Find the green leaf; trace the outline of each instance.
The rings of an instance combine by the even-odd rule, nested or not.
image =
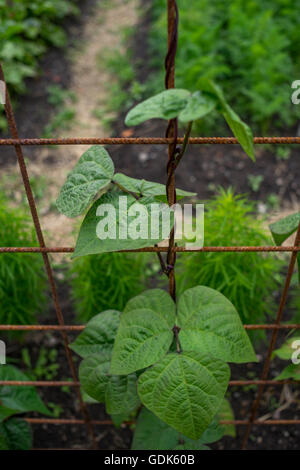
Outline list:
[[[194,351],[179,354],[175,353],[168,354],[159,362],[142,374],[138,381],[138,393],[144,405],[161,419],[175,429],[191,439],[198,439],[209,425],[222,402],[228,383],[230,373],[228,365],[222,361]]]
[[[81,157],[78,162],[68,176],[66,181],[61,189],[61,191],[56,203],[58,210],[68,217],[76,217],[86,210],[98,192],[107,187],[110,183],[114,173],[114,166],[113,162],[105,148],[101,146],[96,145],[89,148]]]
[[[166,186],[162,184],[141,179],[136,179],[125,175],[121,173],[116,173],[114,176],[114,180],[127,190],[135,193],[140,196],[147,196],[162,197],[164,202],[166,201]],[[177,200],[184,197],[188,197],[195,196],[196,193],[186,191],[178,189],[176,189]]]
[[[284,368],[280,375],[279,375],[274,379],[277,380],[285,380],[287,379],[300,380],[300,364],[290,364]]]
[[[166,354],[173,340],[173,333],[172,328],[175,322],[175,305],[170,297],[166,292],[159,289],[152,289],[130,300],[126,306],[124,312],[121,316],[120,324],[114,346],[111,365],[111,373],[116,374],[127,374],[147,367],[159,360]]]
[[[112,351],[113,346],[119,323],[121,313],[115,310],[107,310],[92,318],[87,324],[84,330],[69,347],[83,358],[84,358],[92,354],[99,353],[106,351]]]
[[[228,399],[224,399],[222,403],[221,407],[218,413],[218,418],[219,416],[220,421],[227,420],[227,421],[236,419],[234,417],[234,413],[230,403]],[[223,432],[224,435],[230,436],[235,438],[236,436],[236,430],[234,424],[222,424]]]
[[[30,450],[32,446],[32,438],[31,429],[29,424],[23,420],[18,418],[12,418],[0,424],[0,450]]]
[[[300,341],[300,337],[295,337],[295,336],[286,340],[284,344],[279,348],[275,350],[274,349],[273,355],[279,357],[280,359],[287,360],[291,360],[292,356],[296,349],[292,347],[294,342],[296,341]]]
[[[240,118],[231,107],[230,107],[225,98],[222,90],[219,85],[218,85],[211,80],[204,79],[202,82],[202,90],[212,94],[217,98],[220,104],[221,110],[227,123],[231,129],[234,135],[237,139],[248,156],[255,162],[253,135],[251,130],[247,124],[243,122]]]
[[[165,236],[162,231],[163,223],[166,219],[169,209],[166,204],[160,203],[151,197],[142,197],[137,201],[133,196],[116,191],[107,193],[94,203],[85,217],[81,226],[73,257],[77,257],[86,255],[123,250],[137,249],[154,245],[161,241]],[[109,238],[99,239],[96,233],[99,222],[109,230],[111,230],[111,234],[108,234]],[[141,238],[133,239],[129,231],[132,225],[139,225],[141,230],[145,229],[145,233],[141,233]],[[109,204],[105,210],[104,216],[96,216],[97,208],[104,204]],[[155,216],[159,223],[155,226],[156,230],[152,239],[151,234],[151,218],[153,221]],[[135,208],[139,210],[143,209],[147,212],[131,216],[128,212],[134,213]],[[174,223],[174,213],[170,213],[170,228]],[[121,201],[118,196],[124,196]],[[126,201],[123,208],[122,201]],[[105,212],[108,207],[109,213]],[[115,213],[112,211],[115,207]]]
[[[198,442],[199,441],[191,441],[188,443],[186,442],[175,447],[174,450],[209,450],[211,449],[207,446]]]
[[[125,124],[128,126],[135,126],[147,120],[154,118],[160,118],[168,120],[177,117],[180,112],[185,108],[188,99],[190,95],[189,91],[181,89],[168,89],[140,103],[129,111],[125,119]]]
[[[256,361],[256,356],[246,332],[245,331],[239,316],[235,308],[232,304],[224,295],[213,289],[203,286],[199,286],[186,290],[179,299],[178,308],[178,326],[182,329],[179,333],[179,338],[183,350],[193,350],[210,354],[215,357],[227,362],[234,362],[238,363]]]
[[[131,448],[133,450],[169,450],[175,448],[179,441],[179,432],[173,429],[147,409],[143,407],[138,417]]]
[[[296,212],[298,213],[291,214],[286,217],[279,220],[269,225],[270,230],[272,234],[275,244],[279,246],[290,236],[296,231],[300,222],[300,212]]]
[[[118,414],[127,413],[131,411],[139,405],[140,401],[137,395],[136,388],[136,375],[134,374],[127,376],[114,376],[109,374],[110,362],[110,352],[102,352],[104,353],[91,355],[82,361],[79,370],[79,375],[80,381],[85,392],[92,398],[99,402],[106,403],[106,411],[110,414]]]
[[[0,402],[4,409],[4,415],[0,412],[0,416],[3,418],[14,414],[32,411],[36,411],[46,415],[52,415],[40,398],[35,388],[31,386],[0,386]],[[29,380],[27,376],[13,366],[9,365],[4,365],[0,367],[0,380],[7,381],[25,381]],[[1,411],[2,406],[0,406]]]
[[[231,129],[235,137],[236,137],[243,149],[250,158],[255,162],[254,146],[253,139],[253,135],[251,130],[249,126],[240,119],[240,118],[231,107],[227,104],[226,108],[223,111],[224,118]]]
[[[188,99],[187,103],[184,109],[180,113],[178,117],[180,121],[185,123],[196,120],[203,117],[212,111],[216,106],[216,101],[208,95],[204,95],[201,91],[197,91],[191,95]]]

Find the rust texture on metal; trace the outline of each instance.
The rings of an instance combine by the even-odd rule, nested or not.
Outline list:
[[[176,246],[172,249],[177,252],[185,253],[190,252],[300,252],[300,246],[230,246],[208,246],[201,248],[191,248],[187,249],[183,247],[178,247]],[[21,253],[70,253],[74,252],[74,247],[0,247],[0,254],[12,252]],[[128,252],[126,253],[135,252],[168,252],[169,248],[165,246],[154,246],[145,248],[126,250],[120,250],[115,252],[117,253]]]
[[[62,335],[66,356],[70,371],[70,380],[56,381],[0,381],[0,386],[23,386],[56,387],[69,386],[75,388],[82,418],[24,418],[29,424],[77,424],[86,426],[93,447],[98,448],[93,425],[113,425],[112,420],[92,420],[80,393],[80,385],[69,345],[68,332],[84,330],[85,325],[66,325],[60,305],[48,253],[72,253],[75,247],[46,247],[23,155],[22,146],[63,145],[84,145],[88,144],[113,145],[166,145],[168,150],[166,193],[169,205],[176,203],[175,172],[178,163],[176,160],[181,150],[179,146],[186,143],[194,145],[210,144],[215,145],[234,145],[239,143],[235,137],[187,137],[178,137],[177,119],[169,121],[165,137],[67,138],[19,138],[16,124],[7,88],[5,110],[11,138],[0,139],[0,146],[14,146],[39,245],[35,247],[0,247],[0,253],[38,253],[42,255],[56,311],[58,325],[0,325],[0,331],[47,331],[58,332]],[[297,255],[300,250],[300,223],[293,246],[212,246],[190,249],[175,246],[173,233],[170,238],[168,246],[156,246],[133,250],[123,250],[119,252],[152,252],[157,253],[163,271],[168,275],[170,295],[175,299],[176,293],[174,270],[177,252],[266,252],[270,253],[282,252],[291,253],[290,260],[275,322],[271,324],[252,324],[244,325],[245,330],[271,330],[271,336],[261,376],[259,380],[230,380],[229,386],[241,386],[254,385],[258,387],[256,396],[249,414],[249,420],[225,420],[220,423],[246,427],[242,446],[245,450],[252,426],[292,425],[300,424],[300,420],[279,419],[257,420],[257,415],[265,387],[289,385],[299,385],[299,381],[291,380],[268,380],[272,355],[274,350],[279,330],[300,330],[300,324],[285,324],[281,323]],[[178,8],[175,0],[167,0],[168,30],[168,47],[165,63],[165,89],[175,88],[175,62],[178,34]],[[254,144],[300,144],[300,137],[254,137]],[[0,64],[0,79],[5,81],[2,69]],[[161,253],[166,253],[166,263],[164,260]],[[133,424],[127,421],[126,425]]]
[[[162,137],[134,137],[128,138],[118,137],[102,138],[90,137],[88,138],[34,138],[0,139],[0,146],[16,146],[14,145],[31,146],[68,145],[94,145],[96,144],[103,145],[166,145],[174,143],[174,138]],[[222,145],[230,145],[239,144],[238,140],[233,137],[190,137],[188,141],[189,145],[199,145],[203,144]],[[300,144],[300,137],[295,137],[291,136],[287,137],[263,137],[259,136],[254,138],[254,144]],[[184,140],[184,137],[177,137],[177,143],[182,144]]]

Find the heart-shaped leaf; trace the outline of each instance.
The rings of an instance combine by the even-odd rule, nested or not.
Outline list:
[[[113,310],[107,310],[93,317],[87,324],[84,330],[71,345],[72,349],[83,358],[96,353],[101,353],[104,351],[112,351],[113,346],[120,319],[120,312]]]
[[[298,213],[291,214],[286,217],[279,220],[269,225],[270,230],[272,234],[273,239],[277,246],[281,245],[284,241],[296,231],[300,222],[300,212],[296,212]]]
[[[160,118],[168,120],[176,117],[186,106],[188,97],[190,96],[190,92],[183,89],[168,89],[140,103],[129,111],[125,119],[125,124],[128,126],[134,126],[153,118]]]
[[[160,203],[151,197],[142,197],[137,201],[133,196],[120,192],[114,191],[106,194],[94,203],[86,215],[81,226],[73,257],[83,256],[84,255],[123,250],[137,249],[154,245],[161,241],[169,235],[168,231],[174,224],[174,213],[169,211],[167,204]],[[169,213],[170,226],[163,230],[167,219]],[[105,235],[106,238],[102,239],[98,238],[101,226],[101,236]]]
[[[136,387],[136,382],[137,378],[135,374],[127,376],[114,376],[109,374],[110,362],[110,358],[111,354],[107,351],[100,354],[95,354],[88,357],[81,362],[79,370],[79,375],[80,381],[85,392],[91,397],[98,401],[106,403],[106,411],[110,414],[119,414],[129,412],[139,406],[140,401],[137,394]]]
[[[89,148],[81,157],[78,162],[68,176],[66,181],[61,189],[61,191],[56,203],[58,210],[68,217],[76,217],[86,210],[96,195],[100,190],[104,190],[110,183],[114,173],[114,166],[113,162],[105,148],[101,146],[96,145]]]
[[[36,390],[33,386],[0,386],[0,419],[3,419],[14,414],[32,411],[36,411],[46,415],[53,415],[44,404],[40,398]],[[28,377],[23,373],[13,366],[9,365],[4,365],[0,367],[0,380],[7,381],[29,381]]]
[[[129,301],[121,317],[120,324],[114,346],[111,365],[111,373],[116,374],[128,374],[147,367],[159,360],[166,354],[173,340],[173,335],[172,328],[175,322],[175,305],[170,297],[166,292],[159,289],[153,289],[142,294]]]
[[[188,98],[187,103],[184,109],[180,113],[178,117],[181,122],[185,123],[196,120],[203,117],[212,111],[216,106],[216,101],[208,95],[206,95],[199,91],[197,91]]]
[[[138,381],[138,393],[144,405],[161,419],[175,429],[191,439],[198,439],[209,425],[221,404],[227,387],[230,373],[228,365],[222,361],[194,351],[190,351],[179,354],[171,353],[141,375]]]
[[[137,194],[139,196],[152,196],[162,198],[164,202],[166,199],[166,186],[162,184],[145,180],[143,178],[142,180],[129,177],[121,173],[116,173],[114,176],[114,180],[127,190]],[[180,189],[176,189],[176,195],[178,200],[184,197],[190,197],[196,195],[196,193],[186,191]]]
[[[235,308],[232,304],[224,295],[213,289],[203,286],[199,286],[186,290],[179,299],[178,308],[178,325],[181,329],[179,335],[180,342],[183,350],[194,350],[207,353],[226,362],[235,362],[240,363],[245,362],[256,361],[256,356],[249,339],[245,331],[239,316]]]

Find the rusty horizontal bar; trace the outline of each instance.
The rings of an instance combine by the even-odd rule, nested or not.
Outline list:
[[[211,246],[200,248],[187,248],[178,246],[173,249],[177,252],[300,252],[300,247],[290,246]],[[74,252],[74,247],[0,247],[0,253],[70,253]],[[153,246],[137,249],[123,250],[115,251],[120,253],[125,252],[168,252],[168,246]]]
[[[68,424],[72,425],[77,424],[85,424],[85,420],[71,418],[67,419],[51,418],[24,418],[27,423],[34,424]],[[300,419],[291,420],[287,419],[261,420],[258,419],[253,422],[254,425],[291,425],[300,424]],[[245,420],[221,420],[219,424],[228,425],[232,424],[235,425],[247,425],[249,421]],[[112,426],[115,424],[110,420],[92,420],[91,423],[95,425],[105,425]],[[132,421],[123,422],[125,425],[129,425],[133,423]]]
[[[148,137],[121,137],[97,138],[91,137],[89,138],[28,138],[14,139],[10,138],[6,139],[0,139],[0,145],[5,146],[11,146],[20,145],[27,146],[56,145],[92,145],[96,144],[103,145],[120,145],[127,144],[142,145],[157,144],[161,145],[174,143],[172,138]],[[233,137],[193,137],[189,139],[189,144],[239,144],[238,140]],[[254,137],[254,144],[300,144],[300,137]],[[180,144],[183,143],[183,137],[178,137],[176,142]]]
[[[82,331],[86,325],[33,325],[10,325],[0,324],[0,331]],[[280,329],[286,330],[293,329],[300,329],[300,324],[282,324],[278,325],[274,324],[245,324],[244,327],[247,330],[260,330],[269,329],[267,330]]]
[[[6,325],[2,324],[4,325],[0,325],[0,331],[81,331],[84,329],[86,325]]]
[[[26,386],[49,387],[53,387],[70,386],[79,387],[81,382],[67,381],[0,381],[0,386]],[[299,385],[300,381],[292,380],[289,379],[285,380],[233,380],[229,381],[229,386],[237,386],[260,385],[269,385],[273,386],[289,384]]]
[[[80,386],[80,382],[70,381],[0,381],[0,386],[27,386],[48,387],[54,387],[71,386],[78,387]]]

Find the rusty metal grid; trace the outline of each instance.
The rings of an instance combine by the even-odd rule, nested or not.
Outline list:
[[[174,158],[177,150],[176,145],[184,143],[184,138],[178,137],[177,120],[170,120],[165,138],[140,137],[136,138],[73,138],[45,139],[19,138],[16,123],[7,88],[5,110],[11,136],[9,139],[0,139],[0,146],[14,146],[39,245],[38,247],[0,247],[0,253],[38,253],[42,255],[57,316],[57,325],[0,325],[0,331],[59,331],[62,335],[66,356],[70,368],[71,381],[0,381],[0,386],[26,386],[59,387],[66,385],[75,388],[79,402],[82,419],[32,418],[24,418],[29,424],[77,424],[86,426],[92,448],[98,449],[94,426],[113,425],[112,420],[92,420],[80,393],[80,385],[69,345],[68,331],[82,331],[85,325],[66,325],[60,306],[56,285],[48,253],[70,253],[74,251],[74,247],[49,247],[45,245],[44,239],[23,153],[22,146],[33,145],[71,145],[94,144],[110,145],[131,144],[137,145],[154,144],[168,145],[169,158],[167,168],[167,195],[169,204],[176,202]],[[297,254],[300,250],[300,223],[293,246],[230,246],[206,247],[188,250],[182,247],[177,247],[171,235],[168,247],[151,247],[134,250],[121,250],[129,252],[156,252],[169,279],[169,286],[170,294],[174,299],[176,294],[175,287],[174,269],[177,252],[291,252],[290,259],[275,322],[271,324],[258,324],[244,325],[246,330],[272,330],[271,336],[260,380],[231,380],[228,386],[236,386],[255,385],[259,387],[247,420],[223,420],[220,424],[232,424],[246,427],[241,449],[246,449],[248,439],[252,426],[292,425],[300,424],[300,420],[279,419],[257,420],[257,414],[263,393],[266,386],[281,386],[287,384],[299,384],[298,380],[268,380],[271,358],[273,353],[279,330],[295,330],[300,329],[300,324],[282,324],[281,321],[296,261]],[[174,87],[175,63],[178,29],[178,8],[175,0],[167,0],[168,26],[168,50],[165,63],[166,73],[165,84],[167,89]],[[238,144],[237,139],[232,137],[197,137],[188,139],[189,144]],[[300,144],[300,137],[254,137],[254,144]],[[167,268],[160,255],[167,252]],[[5,82],[3,71],[0,64],[0,79]]]

